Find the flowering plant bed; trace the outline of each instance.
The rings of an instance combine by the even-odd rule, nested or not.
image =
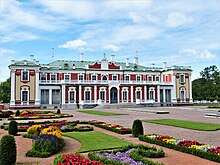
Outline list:
[[[89,165],[105,165],[97,161],[92,161],[81,156],[82,155],[74,154],[66,154],[60,155],[62,154],[58,155],[57,155],[54,160],[54,165],[75,165],[73,164],[78,165],[84,165],[82,164]]]
[[[113,124],[108,124],[104,122],[100,122],[95,120],[93,120],[89,122],[90,124],[101,128],[115,132],[121,134],[131,134],[131,130],[132,132],[131,128],[126,128],[122,126]]]
[[[90,152],[88,155],[88,157],[92,160],[96,160],[104,163],[107,165],[118,164],[116,165],[128,164],[143,165],[147,164],[156,165],[161,165],[162,163],[153,162],[153,161],[146,158],[146,157],[151,158],[159,158],[164,157],[165,152],[161,149],[157,150],[155,147],[151,147],[142,145],[132,145],[134,144],[127,146],[112,151],[94,152]]]
[[[196,141],[193,141],[181,139],[174,139],[174,138],[169,136],[165,136],[154,134],[150,134],[146,135],[141,135],[139,136],[139,140],[159,145],[176,150],[187,153],[195,155],[202,158],[208,159],[213,161],[220,162],[220,147],[216,147],[208,144],[203,144]]]

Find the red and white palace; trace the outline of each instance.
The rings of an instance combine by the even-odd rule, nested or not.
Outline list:
[[[82,53],[79,61],[59,60],[46,64],[39,64],[39,62],[34,59],[29,61],[28,60],[16,61],[12,60],[12,64],[9,66],[11,73],[11,94],[10,109],[33,108],[62,108],[67,109],[76,108],[77,103],[81,106],[88,105],[113,104],[149,104],[159,106],[190,104],[192,103],[191,67],[175,66],[167,67],[165,62],[162,67],[157,67],[153,64],[149,67],[139,65],[137,56],[131,64],[128,59],[124,62],[115,62],[113,55],[111,61],[108,61],[104,53],[103,57],[101,61],[84,61]]]

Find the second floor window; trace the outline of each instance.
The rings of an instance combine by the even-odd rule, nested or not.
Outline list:
[[[160,79],[157,75],[156,80],[156,81],[160,81]]]
[[[136,81],[141,81],[141,77],[139,76],[137,76],[136,79]]]
[[[152,81],[152,76],[149,76],[148,79],[148,81]]]
[[[117,81],[117,76],[115,75],[113,75],[113,81]]]
[[[95,81],[96,80],[96,76],[94,75],[92,75],[92,80]]]
[[[126,81],[129,81],[130,79],[128,75],[126,75],[125,78]]]
[[[52,74],[54,75],[51,75],[51,81],[54,82],[56,81],[56,75]]]
[[[79,80],[83,80],[83,75],[79,75]]]
[[[68,74],[66,75],[65,76],[65,81],[69,81],[70,77]]]
[[[180,75],[180,83],[185,83],[185,76],[184,75]]]
[[[40,76],[40,80],[45,82],[46,80],[46,74],[41,74]]]
[[[23,71],[22,74],[22,81],[28,81],[28,71]]]

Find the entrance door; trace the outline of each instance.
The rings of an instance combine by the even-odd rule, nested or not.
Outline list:
[[[117,88],[113,87],[112,89],[111,87],[110,94],[110,100],[111,98],[110,103],[115,104],[113,103],[118,103],[118,93]]]
[[[160,89],[160,103],[163,103],[164,102],[163,93],[163,89]]]

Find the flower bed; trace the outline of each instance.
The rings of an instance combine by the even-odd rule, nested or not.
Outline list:
[[[57,127],[51,126],[47,128],[45,128],[40,131],[40,130],[41,126],[40,125],[36,126],[34,124],[33,128],[29,128],[28,132],[29,131],[35,133],[34,130],[35,129],[40,132],[38,136],[35,136],[37,137],[33,139],[32,149],[27,151],[26,156],[31,157],[48,157],[58,152],[64,145],[64,140],[62,139],[62,135],[60,130]]]
[[[55,157],[54,161],[54,165],[71,165],[69,164],[74,165],[74,164],[79,165],[84,164],[87,165],[105,165],[101,163],[96,161],[92,161],[88,159],[86,159],[80,155],[74,154],[62,154],[64,155],[59,155]]]
[[[148,135],[141,135],[139,136],[139,140],[163,146],[169,148],[177,150],[183,152],[195,155],[202,158],[208,159],[213,161],[220,162],[220,147],[216,147],[211,145],[205,144],[200,143],[196,141],[193,141],[181,139],[174,139],[173,137],[167,136],[163,136],[155,134],[152,134]]]
[[[108,124],[104,122],[101,122],[93,120],[93,121],[88,122],[92,125],[108,130],[121,134],[131,134],[131,130],[132,132],[131,128],[126,128],[119,125],[112,124]]]
[[[151,158],[159,158],[164,157],[165,152],[161,149],[157,150],[155,147],[151,147],[142,145],[130,145],[128,146],[120,148],[122,149],[112,150],[114,151],[93,152],[89,153],[88,156],[91,160],[96,160],[104,163],[107,165],[117,164],[118,165],[126,164],[145,165],[145,164],[158,165],[163,164],[161,163],[153,162],[153,161],[146,158],[146,157]]]

